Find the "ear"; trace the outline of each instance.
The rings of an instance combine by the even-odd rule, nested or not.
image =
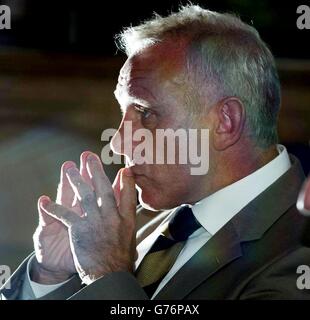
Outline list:
[[[216,115],[216,125],[214,129],[214,145],[215,149],[219,151],[224,150],[233,145],[239,140],[243,130],[245,121],[245,109],[242,102],[236,97],[229,97],[222,100],[217,104],[215,109]]]

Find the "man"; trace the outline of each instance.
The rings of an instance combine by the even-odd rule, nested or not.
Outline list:
[[[126,29],[121,35],[119,44],[129,56],[121,71],[115,93],[124,114],[118,132],[111,141],[114,152],[126,155],[128,166],[119,172],[112,187],[105,174],[100,159],[89,151],[81,155],[80,171],[73,162],[63,163],[56,202],[43,195],[38,202],[40,222],[34,236],[35,254],[27,258],[11,278],[11,289],[2,289],[2,298],[9,299],[297,299],[310,298],[307,290],[299,290],[296,285],[298,265],[310,265],[310,249],[301,242],[305,221],[296,208],[297,195],[305,178],[297,158],[288,155],[286,149],[277,143],[277,120],[280,103],[280,86],[272,54],[254,29],[233,16],[209,11],[190,5],[165,18],[157,17],[139,26]],[[156,129],[208,129],[210,134],[209,149],[209,169],[207,174],[191,175],[190,164],[153,164],[140,162],[142,156],[134,152],[139,146],[124,130],[125,123],[131,123],[133,130],[148,129],[156,143]],[[136,186],[138,190],[141,207],[136,214]],[[167,152],[167,143],[160,147]],[[155,217],[146,222],[148,216]]]

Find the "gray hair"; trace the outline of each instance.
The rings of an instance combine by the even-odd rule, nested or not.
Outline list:
[[[272,54],[255,29],[232,14],[224,14],[203,9],[196,5],[187,5],[180,8],[179,12],[163,17],[156,14],[154,18],[134,27],[125,28],[116,38],[118,46],[130,56],[147,47],[160,42],[172,40],[176,41],[185,39],[187,44],[186,63],[187,77],[192,80],[192,86],[201,99],[206,96],[214,102],[222,98],[230,96],[238,97],[244,103],[246,114],[246,126],[250,135],[254,137],[260,146],[266,147],[277,142],[277,121],[280,105],[280,85],[274,59]]]

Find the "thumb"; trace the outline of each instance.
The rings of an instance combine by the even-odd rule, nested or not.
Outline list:
[[[56,221],[56,220],[45,212],[42,208],[46,202],[50,202],[52,200],[47,196],[41,196],[38,200],[38,204],[37,204],[39,216],[39,223],[41,226],[45,226],[50,224]]]
[[[136,212],[137,199],[136,195],[135,182],[134,177],[130,169],[131,168],[123,168],[125,169],[121,169],[120,190],[120,199],[119,212],[122,217],[126,219],[134,219],[135,222]]]

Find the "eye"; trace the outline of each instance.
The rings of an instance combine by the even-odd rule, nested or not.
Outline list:
[[[155,113],[151,110],[149,110],[149,109],[139,105],[135,105],[134,108],[135,106],[136,111],[140,113],[141,115],[141,121],[143,126],[148,128],[151,129],[157,126],[157,118]]]
[[[145,119],[149,118],[152,114],[149,110],[143,109],[145,110],[141,111],[143,118]]]
[[[143,118],[146,119],[148,119],[152,114],[153,113],[149,110],[141,106],[135,105],[135,109],[140,113],[141,113]]]

